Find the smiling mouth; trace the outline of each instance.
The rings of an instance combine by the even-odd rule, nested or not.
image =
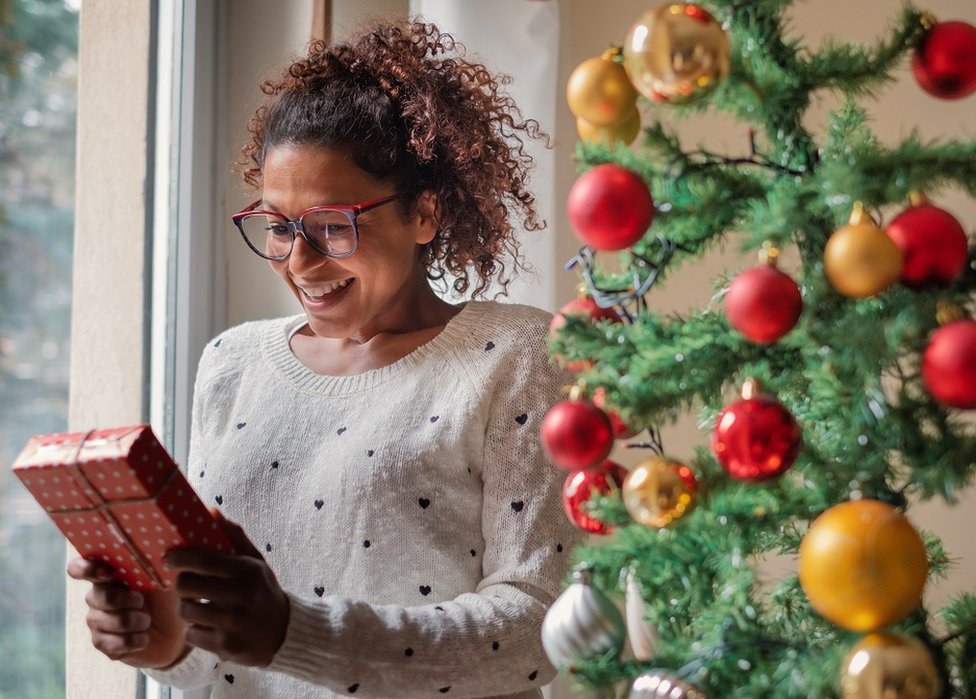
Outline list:
[[[352,281],[352,278],[338,281],[319,287],[298,287],[301,291],[304,297],[313,302],[320,301],[346,288]]]

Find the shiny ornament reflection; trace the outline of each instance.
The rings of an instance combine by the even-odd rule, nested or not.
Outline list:
[[[912,637],[892,634],[873,634],[866,637],[853,647],[842,666],[840,685],[844,699],[934,699],[939,695],[941,683],[935,664],[927,648],[918,640]]]
[[[667,457],[658,457],[643,462],[632,468],[623,485],[623,497],[625,506],[633,519],[643,525],[657,528],[661,528],[684,516],[692,507],[696,500],[697,483],[693,472],[688,466]]]
[[[920,602],[928,571],[926,549],[919,535],[905,516],[892,506],[879,501],[866,499],[845,502],[828,509],[814,521],[803,538],[799,551],[799,577],[802,588],[815,609],[829,621],[854,631],[876,631],[899,621],[912,611]]]
[[[611,651],[618,653],[622,650],[626,634],[625,622],[615,604],[602,592],[591,584],[589,570],[584,566],[573,572],[573,583],[559,596],[546,613],[541,630],[543,647],[549,660],[558,668],[570,667],[573,663],[595,657]]]
[[[637,90],[654,101],[680,104],[692,102],[706,96],[728,75],[730,64],[730,51],[728,37],[717,21],[706,11],[696,5],[675,3],[661,6],[644,13],[631,28],[624,45],[624,67]]]
[[[628,699],[708,699],[704,693],[667,670],[659,669],[652,669],[638,676],[631,685],[631,689],[628,695]]]

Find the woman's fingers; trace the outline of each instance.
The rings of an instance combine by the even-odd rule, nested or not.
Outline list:
[[[149,636],[145,633],[138,633],[125,635],[94,633],[92,640],[94,647],[112,660],[118,660],[144,649],[149,645]]]
[[[88,605],[95,609],[107,611],[128,610],[140,610],[144,604],[144,597],[141,593],[130,590],[120,583],[95,583],[86,595],[85,600]]]
[[[93,631],[108,634],[131,634],[144,632],[149,630],[151,623],[151,616],[143,612],[128,610],[113,612],[96,609],[90,609],[86,618],[89,628]]]
[[[74,579],[87,581],[95,583],[111,580],[113,575],[113,570],[109,565],[99,562],[87,560],[83,558],[77,557],[70,560],[67,565],[66,571],[69,576]]]
[[[217,600],[224,604],[235,602],[240,593],[233,586],[229,586],[227,579],[187,572],[181,572],[177,579],[175,588],[181,599],[196,599]]]
[[[182,619],[192,625],[215,628],[234,628],[234,614],[212,603],[183,599],[180,605],[180,614]]]

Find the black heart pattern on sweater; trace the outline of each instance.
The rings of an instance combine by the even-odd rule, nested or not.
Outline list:
[[[340,436],[348,429],[346,427],[342,427],[337,430],[337,435],[341,435]]]
[[[538,671],[537,670],[532,672],[528,675],[528,680],[530,681],[534,681],[538,675]]]
[[[562,544],[557,544],[556,549],[557,552],[561,553],[563,550],[563,548]]]
[[[523,510],[524,505],[524,501],[515,501],[511,503],[512,509],[517,513]]]
[[[358,683],[354,683],[347,688],[347,690],[350,694],[355,693],[358,689],[359,685]]]
[[[515,418],[515,421],[520,425],[525,425],[528,419],[528,415],[524,413]]]
[[[272,547],[271,543],[267,543],[266,546],[266,552],[270,552],[272,551]]]
[[[241,422],[236,424],[236,428],[240,430],[241,429],[248,424],[245,422]]]
[[[233,684],[234,682],[234,675],[232,674],[226,674],[225,673],[224,678],[228,683]]]
[[[324,595],[324,587],[318,586],[317,586],[313,588],[313,590],[316,595],[316,596],[321,597]]]
[[[430,504],[430,500],[426,498],[419,498],[418,502],[421,508],[426,509]]]
[[[439,415],[435,415],[430,417],[430,422],[433,423],[437,422],[438,418],[439,420]]]
[[[279,467],[279,462],[276,460],[272,462],[270,467],[273,469],[278,469]]]
[[[485,347],[486,352],[491,350],[494,349],[495,345],[492,341],[488,341]]]
[[[218,495],[215,497],[215,501],[216,501],[218,505],[222,505],[223,499],[222,495]]]
[[[375,451],[371,449],[367,451],[367,455],[368,457],[372,457],[374,455]]]
[[[422,585],[418,587],[421,594],[425,596],[429,595],[431,591],[431,587],[426,585]]]
[[[492,645],[492,650],[495,651],[499,650],[500,645],[498,641],[494,641]]]
[[[446,694],[452,688],[449,686],[441,688],[438,690],[440,693],[444,693]]]
[[[203,471],[201,471],[199,475],[200,478],[202,479],[204,476],[205,472]]]
[[[222,341],[223,340],[219,339],[214,343],[213,342],[213,347],[219,347]]]
[[[314,501],[314,504],[317,510],[320,510],[324,504],[323,500],[318,499]]]

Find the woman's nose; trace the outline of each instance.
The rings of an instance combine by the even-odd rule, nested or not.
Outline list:
[[[296,232],[295,239],[291,253],[288,259],[289,268],[296,273],[312,269],[322,265],[328,261],[328,257],[315,250],[310,246],[301,233]]]

